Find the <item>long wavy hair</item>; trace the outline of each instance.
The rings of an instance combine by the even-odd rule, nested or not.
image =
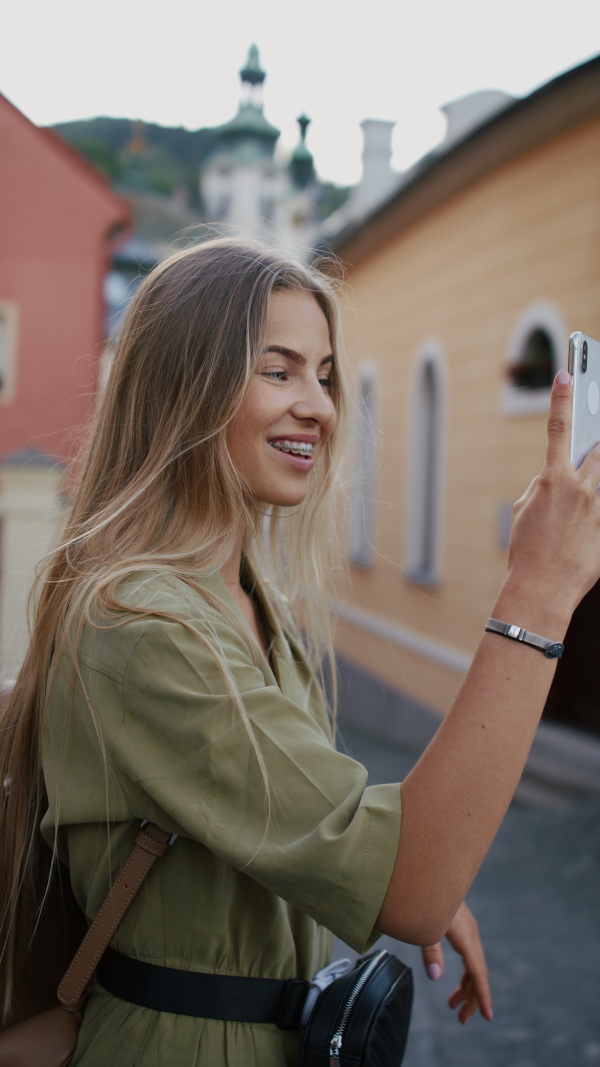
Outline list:
[[[38,825],[47,803],[41,758],[41,733],[52,662],[66,650],[77,668],[77,649],[84,627],[100,617],[122,626],[125,613],[162,614],[150,606],[133,607],[119,596],[124,579],[147,570],[174,575],[208,597],[200,579],[224,566],[242,535],[245,553],[283,595],[289,612],[301,619],[308,657],[316,671],[327,656],[334,665],[327,599],[338,537],[332,532],[345,438],[347,389],[334,286],[327,276],[256,244],[221,238],[179,252],[162,262],[144,281],[130,305],[78,468],[71,506],[59,547],[49,555],[37,579],[29,649],[1,719],[0,782],[5,782],[0,815],[0,988],[5,1013],[9,1010],[13,976],[31,928],[31,900],[39,902],[39,870],[44,858]],[[298,509],[267,508],[255,500],[231,459],[226,434],[238,411],[264,345],[271,295],[284,289],[311,292],[327,318],[335,358],[331,393],[338,417],[336,429],[316,463],[305,502]],[[202,632],[193,630],[218,661],[234,704],[246,727],[268,789],[262,755],[224,657]],[[88,708],[102,753],[102,725],[88,697]],[[227,606],[219,600],[214,606],[227,613]]]

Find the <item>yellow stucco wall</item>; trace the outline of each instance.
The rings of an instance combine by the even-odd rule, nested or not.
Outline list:
[[[428,214],[348,270],[348,295],[345,322],[346,345],[354,368],[367,361],[377,367],[381,444],[376,488],[375,557],[371,568],[352,568],[350,587],[342,591],[343,599],[376,616],[468,652],[475,647],[505,570],[506,552],[497,545],[497,506],[515,501],[541,466],[545,445],[545,414],[511,417],[502,412],[501,402],[509,343],[517,322],[528,306],[541,300],[554,306],[565,322],[567,334],[577,329],[600,338],[600,119],[593,119],[507,163]],[[428,338],[436,338],[446,354],[448,377],[448,403],[440,582],[434,588],[417,588],[403,577],[409,409],[416,354]],[[344,621],[338,625],[338,650],[440,712],[447,710],[462,676],[457,672]]]

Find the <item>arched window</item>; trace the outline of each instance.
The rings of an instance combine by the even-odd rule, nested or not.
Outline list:
[[[373,548],[376,462],[377,432],[375,375],[373,368],[363,368],[359,376],[357,404],[353,433],[354,443],[353,488],[350,511],[348,554],[350,561],[360,566],[369,566],[372,562]]]
[[[533,414],[548,410],[553,377],[561,366],[566,366],[568,351],[568,336],[565,324],[559,311],[551,303],[539,302],[529,306],[520,317],[513,332],[509,345],[506,369],[506,384],[504,389],[502,405],[505,415]]]
[[[531,390],[547,389],[551,388],[554,375],[554,368],[556,361],[553,342],[547,331],[536,327],[527,337],[518,361],[509,366],[509,382],[516,387]]]
[[[444,357],[438,344],[431,343],[424,347],[418,359],[412,397],[408,481],[407,528],[405,568],[408,579],[422,584],[433,585],[439,580],[439,562],[441,537],[442,469],[444,450],[446,403],[446,381]]]

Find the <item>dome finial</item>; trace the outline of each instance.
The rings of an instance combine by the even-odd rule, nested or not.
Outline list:
[[[306,135],[307,129],[310,124],[312,120],[304,113],[303,113],[298,117],[297,122],[300,128],[301,141],[304,145],[306,139]]]
[[[303,189],[314,177],[314,163],[312,155],[306,145],[306,131],[312,120],[304,113],[298,117],[297,121],[300,128],[300,139],[298,144],[292,154],[290,165],[292,176],[294,183],[298,188]]]
[[[266,75],[265,71],[261,68],[258,48],[256,44],[252,44],[249,49],[245,65],[240,71],[240,77],[243,83],[247,83],[253,85],[263,85]]]

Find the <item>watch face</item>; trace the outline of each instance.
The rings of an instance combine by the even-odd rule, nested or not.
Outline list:
[[[560,642],[555,642],[547,646],[545,650],[545,656],[548,658],[559,658],[562,654],[564,650],[564,645]]]

